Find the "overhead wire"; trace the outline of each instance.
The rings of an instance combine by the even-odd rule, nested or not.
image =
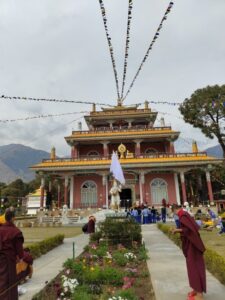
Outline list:
[[[107,22],[106,11],[105,9],[103,0],[99,0],[100,8],[102,16],[104,26],[107,40],[110,54],[113,70],[116,85],[117,97],[118,99],[122,98],[120,97],[119,86],[118,75],[116,67],[116,63],[115,61],[113,48],[112,44],[112,40],[109,34],[109,32]]]
[[[66,113],[54,114],[40,115],[28,117],[23,118],[9,119],[5,119],[1,120],[0,118],[0,123],[4,123],[20,121],[25,121],[29,120],[45,118],[54,117],[59,117],[64,116],[77,114],[81,114],[88,113],[88,111],[83,111],[79,112],[72,112]]]
[[[109,106],[113,107],[113,105],[102,103],[97,102],[93,101],[85,101],[75,100],[59,99],[51,98],[53,99],[45,98],[38,98],[30,97],[12,96],[2,95],[1,94],[0,99],[5,100],[3,99],[9,100],[13,100],[30,101],[36,101],[38,102],[43,101],[47,102],[64,103],[69,103],[86,104],[93,104],[105,106]]]
[[[121,96],[121,100],[123,97],[124,89],[125,85],[127,69],[128,60],[128,56],[130,40],[130,28],[132,17],[133,0],[128,0],[128,11],[127,24],[126,41],[125,48],[124,65],[122,81]]]
[[[159,34],[163,26],[163,24],[167,19],[167,17],[171,10],[173,6],[174,2],[171,1],[168,6],[160,23],[152,40],[141,63],[130,85],[126,93],[124,98],[122,100],[124,101],[130,92],[140,72],[143,67],[144,64],[149,56],[150,51],[151,51],[154,44],[158,38],[159,36]]]

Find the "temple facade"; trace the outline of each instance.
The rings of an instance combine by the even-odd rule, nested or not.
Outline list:
[[[185,180],[185,173],[197,168],[204,170],[207,184],[208,200],[213,203],[213,194],[210,176],[210,171],[213,165],[222,163],[222,160],[211,157],[203,152],[199,152],[195,142],[191,153],[175,153],[174,142],[179,136],[180,132],[172,130],[171,126],[165,126],[163,118],[159,127],[154,126],[157,114],[150,109],[146,101],[143,109],[136,106],[124,106],[119,102],[117,106],[110,108],[103,108],[97,112],[94,104],[91,113],[84,117],[89,130],[73,131],[70,136],[64,138],[71,148],[71,154],[69,158],[57,158],[53,148],[50,158],[30,167],[42,176],[40,208],[44,206],[44,193],[45,189],[51,190],[51,184],[46,188],[45,177],[58,182],[58,199],[53,199],[61,206],[66,203],[70,208],[101,207],[108,207],[110,203],[110,189],[112,185],[113,179],[109,172],[112,152],[117,152],[127,182],[123,187],[120,195],[122,207],[128,207],[143,203],[152,206],[161,206],[163,198],[169,204],[187,202],[187,196]]]

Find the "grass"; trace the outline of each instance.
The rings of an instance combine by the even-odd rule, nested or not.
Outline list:
[[[217,252],[217,253],[225,258],[225,234],[222,234],[220,237],[218,234],[219,230],[215,228],[214,227],[213,231],[207,231],[203,229],[202,228],[199,232],[204,243],[205,247],[213,250]],[[174,224],[170,223],[168,223],[169,226],[174,227]]]
[[[30,244],[49,238],[54,236],[58,234],[64,234],[66,239],[68,237],[73,237],[78,235],[82,233],[81,227],[35,227],[33,228],[20,228],[20,229],[23,233],[25,241],[25,246],[28,244]]]
[[[220,236],[216,233],[218,233],[218,230],[217,229],[213,229],[213,231],[209,232],[211,231],[200,230],[200,233],[203,241],[206,247],[211,249],[217,252],[217,253],[225,258],[225,234],[223,234]]]

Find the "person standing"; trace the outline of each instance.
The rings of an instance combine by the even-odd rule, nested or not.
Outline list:
[[[151,211],[152,219],[152,223],[156,223],[156,210],[153,205]]]
[[[88,227],[87,228],[87,232],[88,234],[96,232],[95,231],[95,224],[96,220],[94,216],[89,216]]]
[[[173,205],[173,211],[178,215],[180,223],[180,228],[172,229],[173,234],[180,233],[182,243],[182,247],[183,253],[186,259],[187,269],[190,287],[193,289],[188,295],[188,300],[203,300],[203,293],[206,293],[206,276],[205,265],[203,256],[205,249],[205,247],[201,239],[199,232],[199,227],[196,223],[194,219],[190,215],[190,214],[177,205]]]
[[[18,258],[22,262],[23,254],[23,245],[24,239],[21,231],[14,225],[15,214],[14,209],[10,208],[5,211],[5,218],[6,222],[0,226],[0,300],[18,300],[18,295],[17,286],[18,286],[16,270],[16,263]]]
[[[167,211],[166,210],[166,206],[163,206],[161,209],[161,214],[162,222],[165,223],[166,223],[166,215]]]
[[[148,224],[148,208],[146,207],[144,207],[143,211],[142,209],[143,220],[143,224]]]

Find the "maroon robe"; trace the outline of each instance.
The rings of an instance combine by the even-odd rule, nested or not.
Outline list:
[[[10,222],[6,222],[0,226],[0,300],[18,300],[17,282],[16,265],[16,261],[17,257],[23,258],[23,247],[22,247],[24,239],[22,233],[14,224]]]
[[[88,228],[87,232],[90,233],[94,233],[95,231],[95,221],[92,219],[91,218],[88,222]]]
[[[190,287],[195,291],[199,293],[206,292],[206,276],[205,265],[203,256],[205,249],[204,245],[201,239],[199,232],[199,228],[194,219],[186,212],[181,209],[178,213],[180,223],[180,227],[182,231],[181,235],[182,247],[183,252],[186,259],[187,269]]]

